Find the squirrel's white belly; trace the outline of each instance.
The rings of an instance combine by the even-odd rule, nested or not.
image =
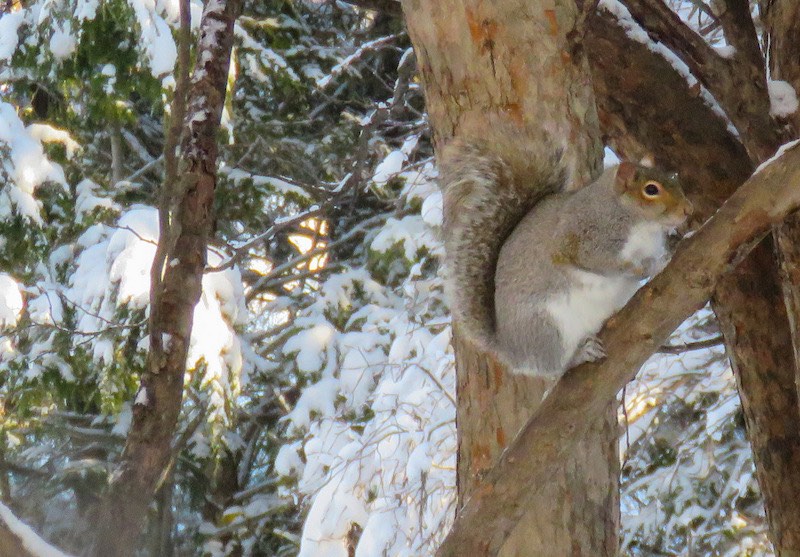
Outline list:
[[[611,277],[579,270],[572,270],[571,273],[575,280],[572,287],[566,292],[553,297],[545,306],[555,322],[562,339],[564,359],[562,363],[565,368],[580,344],[588,337],[598,332],[606,320],[626,303],[638,288],[638,282],[634,279],[622,276]]]
[[[620,258],[637,266],[642,266],[649,262],[650,270],[661,270],[668,260],[668,253],[665,242],[666,238],[666,230],[663,224],[652,222],[643,222],[633,226],[621,251]]]

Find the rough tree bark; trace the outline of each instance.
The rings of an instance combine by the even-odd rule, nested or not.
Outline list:
[[[768,2],[762,2],[762,12],[768,37],[771,78],[788,82],[796,91],[800,90],[800,3],[789,0],[772,0]],[[785,303],[788,309],[795,350],[795,360],[798,364],[797,383],[800,387],[800,217],[796,216],[788,220],[779,230],[776,235],[780,261],[783,274],[782,280]],[[785,135],[796,139],[800,133],[800,109],[793,114],[780,120],[780,124],[785,126]],[[797,550],[800,551],[800,530],[795,534],[797,541]]]
[[[608,321],[599,336],[608,350],[608,357],[600,362],[584,364],[567,372],[558,382],[539,408],[484,480],[483,486],[474,492],[458,517],[451,532],[437,553],[437,557],[452,557],[470,555],[498,555],[506,538],[527,509],[527,501],[545,487],[548,480],[562,465],[563,459],[573,451],[594,422],[601,418],[610,401],[681,322],[706,303],[720,277],[734,268],[762,236],[800,205],[800,146],[795,146],[781,160],[752,176],[694,236],[682,244],[665,270],[643,287],[623,309]]]
[[[765,496],[766,511],[772,539],[779,557],[792,557],[800,555],[800,407],[798,389],[800,385],[800,215],[796,214],[788,218],[773,235],[777,248],[777,257],[781,272],[780,282],[794,349],[794,366],[786,365],[779,377],[781,383],[773,383],[764,403],[786,414],[776,416],[768,425],[774,434],[767,440],[762,438],[760,447],[753,446],[756,453],[758,478]],[[769,47],[770,74],[772,78],[787,81],[797,93],[800,88],[800,3],[790,0],[772,0],[762,11]],[[775,122],[781,129],[783,139],[797,139],[800,132],[800,110]],[[782,409],[772,401],[786,399],[790,393],[794,395],[792,407],[786,403]]]
[[[164,184],[175,195],[161,204],[160,213],[171,212],[170,218],[161,218],[160,223],[169,223],[169,227],[160,234],[158,254],[154,262],[147,366],[134,406],[132,423],[120,465],[113,478],[98,517],[97,538],[92,552],[98,557],[115,557],[133,554],[145,513],[169,466],[173,438],[181,403],[186,360],[192,326],[193,311],[201,293],[201,282],[206,262],[207,241],[212,231],[217,152],[216,137],[224,102],[233,37],[233,25],[240,8],[240,0],[210,0],[205,7],[201,23],[196,65],[190,87],[187,115],[184,125],[177,185]]]
[[[543,152],[563,146],[567,163],[578,183],[585,183],[599,172],[601,151],[594,103],[585,58],[567,38],[579,19],[574,0],[555,0],[482,2],[477,0],[404,0],[403,8],[425,87],[427,108],[437,148],[455,135],[466,138],[478,136],[489,141],[512,165],[526,162],[514,160],[527,150]],[[610,400],[604,413],[583,440],[578,450],[559,467],[542,491],[525,505],[529,512],[503,548],[503,556],[557,555],[616,556],[618,541],[618,467],[616,405]],[[542,380],[512,374],[460,337],[456,323],[455,336],[458,400],[457,417],[459,441],[458,462],[459,507],[483,487],[486,474],[539,404],[547,384]],[[479,557],[480,552],[462,554]],[[554,142],[567,137],[563,145]]]
[[[658,165],[679,171],[697,210],[696,217],[702,222],[750,175],[752,165],[743,146],[702,98],[666,60],[642,44],[631,40],[608,13],[602,12],[590,22],[587,42],[602,128],[607,141],[622,156],[635,160],[647,154],[653,156]],[[797,391],[792,387],[795,371],[792,354],[792,335],[780,288],[781,281],[772,243],[768,237],[743,263],[718,283],[713,300],[713,306],[725,335],[727,349],[737,378],[749,437],[754,453],[758,477],[767,510],[772,540],[779,555],[793,555],[800,551],[800,427]],[[800,25],[787,14],[780,20],[787,24]],[[789,2],[783,7],[800,10],[800,5]],[[658,76],[659,87],[653,87],[653,76]]]

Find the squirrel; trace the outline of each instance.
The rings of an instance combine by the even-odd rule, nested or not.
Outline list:
[[[644,279],[660,271],[668,261],[667,236],[686,221],[693,209],[675,175],[625,161],[606,170],[598,179],[577,191],[567,192],[567,173],[558,152],[549,160],[512,165],[480,144],[454,139],[441,153],[439,166],[444,205],[446,289],[455,322],[471,341],[506,363],[516,373],[556,378],[573,365],[605,358],[605,350],[596,336],[605,321],[628,301]]]

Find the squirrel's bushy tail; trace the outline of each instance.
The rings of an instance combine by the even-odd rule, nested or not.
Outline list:
[[[446,292],[451,308],[454,323],[466,329],[466,334],[486,349],[493,349],[495,333],[495,272],[501,247],[518,223],[543,196],[564,190],[565,174],[560,153],[553,153],[552,159],[540,163],[530,160],[519,168],[514,168],[500,157],[478,144],[455,140],[442,151],[439,162],[440,180],[444,198],[444,226],[446,258]]]

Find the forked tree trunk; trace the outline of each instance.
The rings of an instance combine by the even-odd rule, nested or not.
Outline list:
[[[437,149],[453,137],[479,137],[514,165],[514,156],[524,150],[543,153],[556,147],[565,148],[565,160],[577,184],[585,183],[599,173],[602,152],[594,100],[586,62],[580,50],[567,39],[578,17],[574,0],[500,0],[493,2],[474,0],[403,0],[404,13],[424,83],[428,111]],[[616,405],[608,409],[605,420],[596,424],[575,453],[561,465],[559,474],[530,502],[529,510],[500,552],[505,557],[579,555],[595,557],[616,555],[618,542],[618,462]],[[458,489],[459,507],[481,486],[483,477],[539,405],[547,385],[544,380],[509,373],[500,364],[468,343],[455,328],[455,346],[457,359]]]

